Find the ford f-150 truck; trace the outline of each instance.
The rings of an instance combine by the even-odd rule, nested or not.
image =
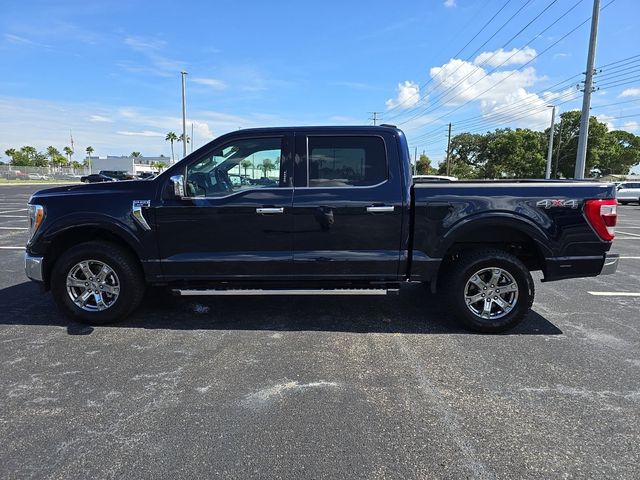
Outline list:
[[[615,185],[595,182],[527,180],[437,182],[413,180],[407,141],[402,131],[392,126],[362,127],[304,127],[247,129],[226,134],[184,158],[153,180],[67,186],[38,191],[29,200],[30,236],[26,249],[26,275],[51,291],[59,308],[74,319],[99,325],[123,319],[140,304],[147,284],[165,286],[178,295],[237,295],[384,294],[395,291],[408,282],[421,282],[446,301],[449,311],[469,329],[495,333],[512,327],[527,315],[535,295],[530,271],[542,271],[543,282],[615,272],[618,258],[610,253],[616,220]]]

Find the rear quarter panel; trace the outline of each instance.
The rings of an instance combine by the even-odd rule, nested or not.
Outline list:
[[[611,243],[601,241],[583,216],[584,200],[590,199],[616,198],[614,185],[588,182],[453,182],[444,184],[429,183],[415,184],[412,190],[412,201],[415,214],[414,225],[414,246],[412,274],[427,275],[433,270],[433,262],[438,263],[455,242],[474,242],[474,232],[480,228],[493,227],[507,227],[516,229],[532,238],[544,259],[578,256],[601,256],[610,249]],[[553,203],[546,208],[538,204],[546,200],[560,200],[564,206]]]

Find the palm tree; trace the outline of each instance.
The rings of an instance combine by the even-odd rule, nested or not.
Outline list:
[[[88,156],[88,161],[90,169],[91,171],[91,155],[94,151],[93,147],[91,146],[89,146],[86,148],[86,152]]]
[[[264,159],[261,168],[264,173],[264,177],[267,177],[268,173],[269,172],[274,169],[274,165],[272,161],[271,160],[267,158],[268,159]]]
[[[241,161],[239,165],[244,169],[244,175],[247,176],[247,170],[252,166],[252,162],[250,160],[246,159],[245,159]]]
[[[135,151],[131,153],[131,157],[132,157],[136,158],[141,157],[141,153],[137,151]]]
[[[63,149],[64,152],[67,156],[70,163],[72,160],[72,156],[74,152],[73,151],[70,147],[66,146]]]
[[[165,141],[170,141],[171,143],[172,163],[174,163],[174,141],[178,140],[176,133],[172,132],[168,132],[165,138]]]

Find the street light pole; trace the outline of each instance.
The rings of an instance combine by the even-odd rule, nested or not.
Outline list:
[[[574,178],[583,180],[585,172],[587,149],[589,124],[591,96],[593,89],[593,79],[596,48],[598,27],[600,8],[600,0],[594,0],[592,18],[589,47],[585,77],[582,110],[580,122],[580,134],[578,144]]]
[[[550,179],[552,162],[553,151],[554,131],[556,105],[548,105],[548,107],[552,107],[552,111],[550,131],[549,145],[548,149],[546,170],[545,173],[545,179]]]
[[[183,134],[183,159],[187,154],[187,141],[186,118],[186,78],[187,72],[182,70],[181,74],[182,84],[182,112]]]

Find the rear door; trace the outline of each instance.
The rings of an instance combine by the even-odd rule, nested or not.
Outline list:
[[[293,218],[294,266],[296,275],[318,279],[332,279],[343,278],[396,280],[398,275],[403,209],[397,142],[392,134],[370,135],[355,130],[351,133],[327,134],[320,131],[296,131],[296,146],[294,180]]]

